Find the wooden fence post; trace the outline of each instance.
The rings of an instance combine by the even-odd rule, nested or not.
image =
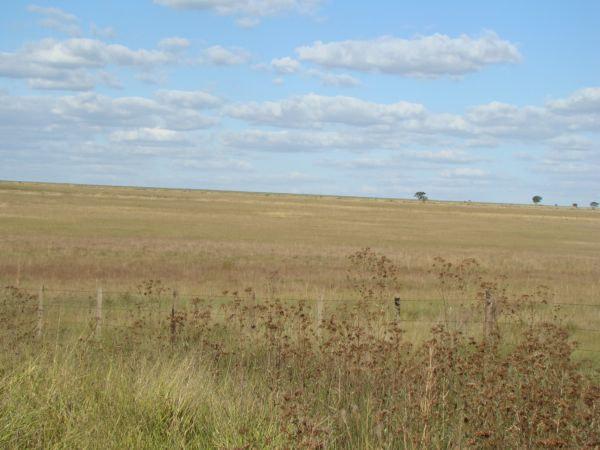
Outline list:
[[[316,317],[315,323],[317,337],[320,343],[322,336],[322,331],[323,309],[323,295],[322,293],[317,302]]]
[[[484,318],[484,336],[486,340],[495,332],[496,328],[496,314],[497,310],[496,303],[496,298],[492,293],[490,289],[486,289],[485,293]]]
[[[176,339],[176,331],[177,325],[175,311],[175,305],[178,295],[178,294],[177,290],[173,290],[172,306],[170,320],[170,338],[171,344],[174,344]]]
[[[399,321],[400,321],[401,317],[401,298],[398,296],[397,295],[394,299],[394,304],[396,315],[396,320]]]
[[[21,272],[21,261],[19,258],[17,265],[17,270],[15,283],[17,288],[21,287],[20,286]]]
[[[102,319],[103,297],[103,292],[102,287],[98,287],[97,290],[96,313],[96,324],[95,331],[96,339],[101,339]]]
[[[43,334],[43,326],[44,304],[44,285],[41,285],[39,290],[38,297],[37,321],[37,327],[36,331],[37,331],[36,335],[38,339],[41,339]]]

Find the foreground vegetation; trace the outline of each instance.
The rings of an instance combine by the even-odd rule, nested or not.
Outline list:
[[[594,211],[530,207],[359,199],[2,183],[0,187],[0,436],[1,448],[597,448],[600,444],[600,395],[598,355],[600,244],[596,237],[600,216]],[[497,320],[484,326],[484,302],[493,297]],[[96,298],[98,286],[104,287],[102,315],[97,316]],[[38,290],[44,284],[42,313]]]
[[[0,367],[0,445],[4,448],[384,448],[594,448],[600,445],[600,387],[597,370],[572,358],[573,345],[557,314],[544,315],[544,298],[535,296],[513,303],[494,286],[483,285],[502,301],[497,326],[486,335],[464,332],[450,320],[441,320],[419,344],[404,338],[405,322],[381,303],[376,293],[383,280],[376,275],[358,282],[369,294],[363,300],[332,305],[305,302],[257,301],[251,290],[233,294],[231,300],[219,302],[195,298],[179,302],[175,307],[164,290],[155,290],[156,283],[148,283],[143,300],[123,297],[114,307],[113,321],[100,325],[75,308],[74,313],[62,304],[63,317],[46,324],[44,334],[37,336],[37,297],[15,288],[4,289],[2,296],[2,355]],[[469,307],[476,318],[481,310],[478,298]]]

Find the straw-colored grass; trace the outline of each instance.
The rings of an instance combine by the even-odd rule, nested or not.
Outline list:
[[[600,311],[600,212],[585,209],[327,197],[58,185],[5,182],[0,185],[0,448],[594,448],[600,445],[600,389],[598,382]],[[483,296],[488,289],[498,304],[498,326],[483,338]],[[104,288],[102,322],[96,323],[96,289]],[[39,316],[37,291],[44,284],[44,313]],[[400,313],[392,300],[402,297]]]

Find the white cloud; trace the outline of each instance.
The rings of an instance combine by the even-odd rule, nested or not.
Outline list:
[[[257,26],[260,22],[259,18],[253,17],[243,17],[237,19],[236,22],[237,25],[243,28],[251,28]]]
[[[556,135],[557,119],[544,108],[531,106],[519,107],[512,105],[499,102],[492,102],[490,103],[470,108],[465,116],[468,122],[472,124],[489,135],[516,138],[548,138]]]
[[[217,159],[204,158],[199,160],[193,160],[189,159],[182,162],[183,167],[191,169],[212,171],[213,170],[231,170],[248,171],[252,170],[252,166],[249,162],[244,160],[225,157]]]
[[[157,144],[174,144],[181,143],[186,141],[185,136],[182,132],[178,131],[160,128],[136,128],[138,129],[124,130],[118,130],[110,133],[109,140],[113,142],[134,142],[140,144],[146,143]]]
[[[326,43],[318,41],[310,45],[297,48],[296,52],[301,60],[309,61],[328,68],[341,68],[367,72],[379,72],[412,77],[436,78],[442,76],[458,76],[477,71],[491,64],[516,63],[522,59],[516,45],[501,39],[494,32],[488,32],[477,38],[464,35],[454,38],[441,34],[405,39],[388,36],[370,40],[351,40]]]
[[[77,36],[81,35],[81,29],[77,17],[58,8],[52,7],[43,7],[35,5],[29,5],[27,9],[30,12],[44,16],[40,23],[43,27],[51,29],[73,36]]]
[[[81,38],[73,38],[65,40],[47,38],[26,45],[14,52],[0,52],[0,77],[17,78],[27,79],[31,87],[41,87],[45,89],[59,89],[76,90],[91,89],[96,82],[106,82],[106,77],[101,76],[95,77],[89,72],[111,66],[120,66],[131,67],[139,70],[174,64],[180,61],[179,51],[174,51],[172,47],[168,49],[154,50],[140,49],[134,50],[120,44],[108,44],[97,39]],[[178,41],[181,47],[182,41]]]
[[[6,94],[0,94],[0,124],[5,129],[22,130],[25,136],[33,130],[47,130],[52,133],[52,138],[61,139],[66,135],[79,135],[92,136],[97,133],[143,129],[167,129],[177,131],[190,131],[203,129],[215,125],[218,121],[217,117],[200,113],[198,109],[198,98],[195,103],[188,98],[186,102],[177,102],[178,94],[157,94],[156,98],[136,97],[119,97],[115,98],[93,93],[84,93],[56,97],[34,96],[13,96]]]
[[[292,157],[285,153],[320,154],[332,159],[321,165],[323,170],[370,169],[388,181],[393,174],[404,177],[414,170],[420,181],[425,173],[432,177],[429,186],[444,186],[459,190],[463,186],[502,183],[507,187],[514,187],[496,176],[514,169],[536,171],[551,180],[571,183],[582,179],[590,189],[598,186],[597,175],[600,164],[599,129],[582,130],[577,123],[589,123],[589,117],[597,115],[587,106],[576,114],[555,112],[549,104],[542,106],[518,106],[495,102],[470,108],[463,114],[429,111],[422,105],[408,102],[376,103],[350,97],[309,94],[276,101],[227,105],[218,95],[203,91],[158,90],[152,97],[130,96],[113,97],[91,93],[56,96],[34,95],[11,95],[0,91],[0,134],[4,137],[0,152],[4,163],[6,155],[28,155],[61,160],[67,157],[89,162],[91,157],[98,158],[97,163],[113,158],[157,156],[198,161],[197,171],[206,168],[244,170],[234,162],[242,155],[256,158],[257,163]],[[474,142],[486,142],[492,137],[498,148],[474,147]],[[221,115],[240,119],[247,124],[225,122],[218,127]],[[500,153],[505,154],[502,163],[512,157],[512,165],[501,167],[494,157]],[[222,153],[216,160],[197,157],[212,152]],[[526,151],[530,159],[518,159],[516,151]],[[574,96],[553,100],[560,103]]]
[[[83,175],[84,165],[101,164],[117,161],[125,167],[142,167],[139,158],[166,157],[173,161],[179,158],[195,158],[206,154],[214,164],[226,157],[212,154],[215,139],[211,135],[210,128],[218,123],[218,115],[203,114],[191,107],[198,104],[182,104],[173,100],[173,96],[158,95],[154,98],[134,97],[110,97],[92,93],[58,96],[24,96],[10,95],[0,91],[0,134],[3,138],[3,143],[0,147],[0,160],[8,162],[5,156],[12,155],[31,168],[27,161],[31,159],[36,164],[50,164],[70,173]]]
[[[157,92],[155,96],[159,100],[164,103],[177,107],[194,109],[215,108],[223,103],[222,99],[212,94],[202,91],[163,90]]]
[[[228,48],[218,45],[207,48],[204,52],[204,60],[212,64],[224,66],[231,65],[237,65],[247,63],[250,59],[251,55],[246,50],[236,47]]]
[[[88,91],[94,88],[96,81],[91,77],[86,74],[82,76],[69,76],[58,80],[54,80],[46,78],[30,78],[27,80],[27,84],[30,88],[51,91]]]
[[[300,74],[319,79],[323,85],[329,86],[346,87],[354,87],[360,84],[359,80],[347,74],[338,74],[315,69],[311,69],[305,70],[298,60],[288,57],[272,59],[269,65],[259,64],[254,67],[258,69],[270,69],[280,75],[285,75]]]
[[[354,87],[360,85],[360,81],[354,77],[350,75],[346,74],[338,74],[312,69],[306,72],[311,76],[318,78],[323,84],[328,86],[347,87]]]
[[[592,150],[593,147],[598,148],[591,139],[582,136],[576,135],[563,135],[549,141],[549,143],[554,149],[559,150],[581,151],[586,152]]]
[[[482,169],[469,167],[459,167],[461,168],[448,169],[441,171],[440,175],[445,178],[482,178],[488,176],[488,172]]]
[[[301,64],[296,60],[292,58],[288,57],[282,57],[284,58],[273,59],[270,64],[273,69],[277,72],[281,74],[290,74],[297,73],[301,68]]]
[[[36,43],[25,46],[18,54],[26,57],[29,61],[54,67],[64,68],[75,67],[103,67],[110,64],[125,66],[144,66],[161,65],[173,62],[175,58],[173,54],[165,51],[140,49],[134,50],[119,44],[108,44],[99,40],[86,38],[73,38],[63,41],[59,41],[52,39],[44,39]]]
[[[404,153],[412,159],[425,161],[433,163],[450,164],[461,164],[481,161],[481,157],[475,157],[461,150],[456,150],[448,149],[450,150],[432,151],[415,151]]]
[[[548,103],[548,108],[553,111],[563,114],[600,114],[600,87],[589,87],[575,92],[568,97],[564,99],[555,100]]]
[[[539,164],[534,165],[533,170],[537,172],[555,174],[562,180],[570,179],[582,184],[586,181],[590,180],[595,181],[596,187],[598,178],[597,175],[600,170],[600,161],[591,162],[560,158],[550,158],[543,159]]]
[[[301,127],[320,127],[327,123],[334,123],[358,126],[366,126],[384,124],[393,124],[403,120],[419,117],[425,113],[425,109],[422,105],[408,102],[399,102],[391,104],[380,104],[366,101],[351,97],[341,96],[328,97],[315,94],[308,94],[276,102],[250,103],[231,106],[225,111],[232,117],[245,120],[251,123],[257,123],[294,128]]]
[[[116,38],[117,34],[114,28],[109,26],[110,27],[100,27],[93,23],[91,23],[90,27],[90,31],[93,36],[104,39],[111,39]]]
[[[66,72],[59,77],[32,77],[27,79],[28,86],[33,89],[46,90],[60,90],[85,91],[93,89],[99,80],[88,73],[88,72],[80,70]]]
[[[368,141],[368,138],[357,134],[347,134],[336,132],[310,132],[287,130],[274,131],[256,130],[245,130],[238,132],[226,132],[222,137],[222,141],[226,146],[241,149],[250,149],[266,151],[285,152],[295,152],[316,151],[326,149],[333,149],[337,148],[341,149],[364,148]]]
[[[552,140],[564,135],[573,135],[579,131],[597,132],[600,127],[593,126],[600,123],[600,115],[595,113],[590,100],[584,106],[579,100],[575,103],[571,101],[575,96],[571,96],[564,100],[558,100],[546,107],[534,106],[519,106],[498,102],[493,102],[468,108],[465,114],[436,113],[429,111],[419,103],[399,102],[386,104],[371,102],[348,96],[325,96],[314,94],[307,94],[277,101],[253,102],[228,106],[224,111],[228,115],[255,125],[275,126],[285,128],[302,128],[323,129],[334,126],[359,127],[368,127],[370,132],[379,131],[384,139],[392,137],[407,137],[461,139],[466,147],[497,147],[501,142],[514,141],[526,142]],[[569,105],[569,114],[557,113],[554,108],[564,108]],[[574,104],[581,105],[580,109],[575,108]]]
[[[168,78],[166,72],[163,70],[153,70],[151,71],[142,71],[135,74],[136,79],[145,83],[155,85],[163,85],[167,83]]]
[[[438,151],[434,150],[400,150],[394,151],[393,156],[384,158],[362,157],[354,159],[343,158],[343,160],[325,160],[321,161],[320,165],[339,168],[357,170],[368,170],[389,171],[396,172],[401,169],[429,169],[441,166],[445,166],[459,164],[470,164],[482,162],[482,158],[473,155],[461,150],[455,150],[451,149]]]
[[[164,50],[176,51],[188,48],[190,45],[190,41],[187,39],[179,37],[170,37],[159,40],[158,47]]]
[[[278,15],[291,12],[306,14],[314,12],[324,0],[154,0],[154,3],[178,9],[189,10],[208,10],[220,15],[229,16],[238,16],[237,22],[239,26],[248,27],[258,25],[260,18]]]
[[[523,152],[512,153],[514,157],[529,164],[539,163],[542,153],[546,162],[541,166],[558,173],[563,162],[598,165],[600,144],[598,140],[599,127],[589,126],[598,116],[587,102],[576,115],[572,101],[556,100],[555,105],[569,104],[570,114],[557,113],[549,106],[519,106],[497,102],[470,107],[463,115],[429,111],[421,104],[402,102],[385,104],[365,101],[354,97],[307,94],[277,101],[255,102],[226,106],[222,112],[231,117],[242,120],[255,127],[278,127],[278,131],[251,128],[243,131],[226,133],[223,137],[224,144],[232,148],[279,152],[338,151],[367,152],[391,152],[422,167],[451,164],[470,165],[491,160],[480,152],[495,149],[505,151],[519,145],[537,153],[526,160],[521,157]],[[481,176],[481,168],[473,172],[458,168],[444,172],[444,178],[463,179]],[[368,167],[378,164],[392,168],[393,161],[383,159],[369,160]],[[566,99],[579,98],[576,94]],[[575,170],[570,163],[571,173]]]

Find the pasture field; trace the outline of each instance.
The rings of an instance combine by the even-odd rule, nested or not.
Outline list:
[[[547,447],[596,448],[600,445],[600,211],[558,207],[273,194],[0,182],[0,327],[0,448],[543,448]],[[482,304],[486,293],[497,301],[498,319],[493,331],[483,338]],[[103,290],[103,310],[98,317],[98,287]],[[400,296],[401,310],[393,303]]]

